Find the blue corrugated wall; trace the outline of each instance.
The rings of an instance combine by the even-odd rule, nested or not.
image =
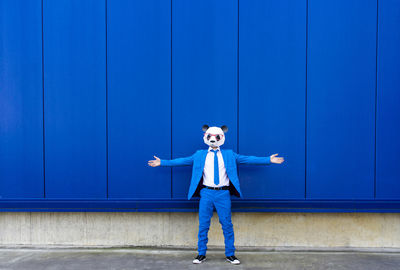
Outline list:
[[[285,158],[285,164],[266,166],[240,166],[239,171],[244,199],[234,198],[234,211],[400,211],[400,4],[398,0],[102,0],[2,0],[0,4],[0,209],[4,211],[193,211],[197,207],[196,200],[185,201],[192,168],[150,168],[146,162],[154,156],[167,159],[190,155],[198,149],[205,148],[201,128],[203,124],[228,126],[227,140],[224,146],[242,154],[264,156],[278,153]]]

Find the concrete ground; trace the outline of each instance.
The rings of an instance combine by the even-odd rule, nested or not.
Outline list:
[[[305,269],[309,270],[316,269],[332,269],[339,270],[343,269],[362,270],[372,269],[376,270],[380,269],[385,270],[400,269],[400,252],[334,251],[255,251],[248,250],[241,251],[237,250],[236,256],[241,260],[242,264],[238,265],[232,265],[225,260],[223,249],[208,249],[207,260],[201,265],[192,265],[192,260],[196,254],[194,250],[166,248],[159,249],[149,248],[25,248],[0,248],[0,269],[19,269],[30,270],[39,269],[43,270],[52,269],[83,269],[87,270],[92,269],[98,270],[103,269],[171,269],[175,270],[184,269],[253,269]]]

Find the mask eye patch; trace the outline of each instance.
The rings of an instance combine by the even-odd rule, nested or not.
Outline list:
[[[211,136],[209,133],[207,136],[207,140],[210,140]]]

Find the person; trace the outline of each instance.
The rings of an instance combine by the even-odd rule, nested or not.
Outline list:
[[[192,171],[192,176],[188,194],[189,201],[193,197],[200,197],[199,204],[198,254],[192,262],[196,264],[203,263],[206,259],[206,254],[208,238],[208,233],[214,207],[216,209],[223,232],[224,238],[226,260],[233,264],[240,264],[239,259],[235,256],[234,237],[233,225],[231,219],[231,200],[230,195],[234,195],[242,198],[236,164],[249,164],[268,165],[272,163],[280,164],[284,161],[284,157],[279,157],[275,154],[264,157],[249,156],[238,154],[229,149],[219,149],[225,143],[225,134],[228,130],[226,124],[220,127],[203,125],[202,129],[204,132],[203,141],[210,147],[206,150],[197,150],[192,156],[167,160],[154,156],[155,160],[149,160],[148,165],[153,167],[162,166],[193,166]]]

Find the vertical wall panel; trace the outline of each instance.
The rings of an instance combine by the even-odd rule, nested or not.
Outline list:
[[[374,197],[374,156],[375,108],[376,10],[376,0],[309,0],[308,45],[307,134],[307,198],[320,199],[370,199]]]
[[[242,166],[239,170],[239,176],[245,198],[304,198],[305,184],[305,99],[306,43],[306,1],[291,0],[279,1],[270,1],[252,0],[239,2],[239,152],[248,155],[266,156],[276,153],[285,157],[285,161],[282,165],[260,166]]]
[[[229,127],[224,148],[236,151],[237,135],[237,8],[237,1],[227,0],[220,1],[204,0],[189,1],[185,0],[172,0],[172,90],[172,136],[173,158],[192,155],[197,149],[208,149],[202,140],[203,134],[201,128],[203,124],[220,126],[225,124]],[[173,198],[186,198],[190,181],[191,168],[187,167],[173,168]]]
[[[400,5],[400,1],[390,0],[379,0],[378,15],[378,56],[377,113],[377,142],[376,149],[377,153],[376,164],[376,197],[382,199],[400,199],[400,172],[399,168],[400,160],[399,156],[400,150],[400,84]]]
[[[106,173],[106,78],[105,1],[93,0],[66,0],[54,1],[44,0],[44,44],[45,106],[44,110],[45,120],[45,163],[46,197],[55,198],[106,198],[106,188],[107,184]]]
[[[139,0],[114,0],[108,2],[108,11],[107,15],[108,27],[107,33],[108,65],[109,159],[109,197],[144,198],[171,198],[171,168],[160,167],[154,168],[147,165],[147,161],[155,155],[161,158],[170,158],[171,152],[171,10],[171,1],[151,0],[147,1]]]
[[[34,1],[0,1],[0,127],[0,198],[42,198],[44,189],[43,170],[43,142],[42,65],[42,45],[41,0]]]

